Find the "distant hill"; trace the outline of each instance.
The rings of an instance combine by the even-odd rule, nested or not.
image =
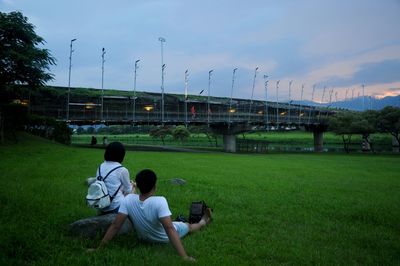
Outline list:
[[[357,97],[352,100],[333,102],[331,103],[330,107],[337,108],[341,108],[353,110],[362,111],[363,109],[363,104],[365,110],[370,109],[375,110],[379,110],[387,106],[391,106],[400,107],[400,96],[389,96],[379,99],[372,97],[364,97],[364,104],[363,101],[363,97]],[[317,106],[329,106],[329,104],[322,104],[310,101],[293,101],[294,104],[310,105]]]

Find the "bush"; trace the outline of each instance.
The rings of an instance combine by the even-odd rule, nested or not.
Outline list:
[[[182,142],[186,140],[190,137],[190,133],[186,127],[182,125],[178,125],[180,126],[177,126],[173,129],[172,134],[173,138],[181,141]]]

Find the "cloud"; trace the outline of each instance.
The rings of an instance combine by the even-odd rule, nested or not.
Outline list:
[[[1,0],[2,3],[7,5],[12,6],[15,4],[15,0]]]
[[[354,76],[369,64],[378,64],[387,61],[395,61],[400,60],[400,45],[393,45],[395,46],[383,47],[383,48],[357,55],[351,58],[334,62],[330,62],[312,71],[306,76],[305,81],[313,83],[324,83],[328,86],[335,86],[333,81],[330,85],[329,81],[340,80],[347,80],[349,85],[350,84],[355,81],[353,80]]]

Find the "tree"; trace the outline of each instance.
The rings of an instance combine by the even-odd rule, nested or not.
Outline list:
[[[12,93],[5,90],[10,86],[17,84],[25,84],[34,87],[40,86],[53,79],[53,75],[48,72],[50,66],[55,64],[55,60],[47,49],[37,47],[45,43],[44,39],[36,34],[33,25],[28,23],[28,19],[19,12],[4,13],[0,11],[0,141],[4,141],[4,132],[5,128],[16,128],[12,120],[8,119],[4,110],[12,98]]]
[[[23,14],[19,12],[4,13],[0,12],[0,86],[3,90],[5,84],[27,84],[33,86],[40,86],[53,79],[53,75],[47,72],[51,65],[55,65],[55,60],[47,49],[43,49],[36,46],[46,43],[44,39],[36,34],[34,30],[34,26],[28,22],[28,18],[23,16]]]
[[[349,154],[349,147],[351,143],[351,138],[353,134],[361,134],[363,141],[363,150],[373,150],[373,144],[369,136],[377,131],[376,126],[377,112],[371,110],[360,113],[361,112],[343,112],[336,115],[330,118],[329,123],[329,129],[338,135],[342,135],[343,142],[345,151]]]
[[[188,129],[184,126],[182,125],[178,125],[180,126],[177,126],[173,129],[172,134],[173,138],[181,141],[182,142],[186,140],[190,137],[190,133]]]
[[[169,127],[165,126],[158,126],[160,127],[155,127],[151,129],[149,133],[151,137],[156,138],[160,138],[164,146],[165,144],[165,140],[166,136],[171,134],[171,131]]]
[[[343,144],[345,149],[346,153],[349,153],[349,148],[351,141],[352,134],[354,133],[352,126],[352,125],[355,120],[355,113],[351,112],[341,112],[343,113],[339,113],[329,119],[329,130],[333,131],[336,135],[342,135]]]
[[[393,106],[388,106],[386,107],[380,111],[377,120],[377,125],[378,129],[382,132],[389,133],[394,137],[397,142],[397,146],[399,144],[400,122],[400,108],[392,107]]]
[[[363,141],[363,145],[366,144],[368,145],[372,152],[374,152],[374,148],[373,143],[370,138],[370,135],[377,132],[377,122],[378,112],[374,110],[368,110],[361,113],[360,120],[356,122],[354,126],[357,132],[355,133],[358,133],[362,135]],[[363,147],[364,149],[369,150],[368,147]]]
[[[202,125],[204,126],[191,126],[190,128],[190,132],[198,135],[201,133],[205,134],[211,146],[215,145],[215,147],[218,147],[218,137],[220,136],[209,127],[206,125]]]

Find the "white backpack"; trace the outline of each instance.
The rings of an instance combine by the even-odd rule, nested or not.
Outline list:
[[[107,188],[104,181],[113,171],[117,169],[122,167],[122,165],[120,165],[111,170],[104,178],[101,176],[100,165],[99,168],[99,174],[94,182],[91,183],[88,188],[88,192],[86,198],[86,202],[88,206],[94,208],[98,209],[102,209],[109,206],[114,198],[116,196],[122,185],[122,183],[115,193],[111,196],[110,196]]]

